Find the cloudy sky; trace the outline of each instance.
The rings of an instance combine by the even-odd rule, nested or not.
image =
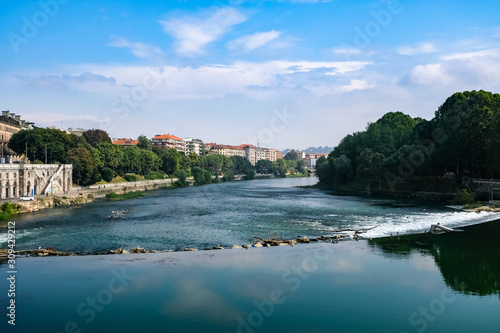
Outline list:
[[[500,93],[500,2],[493,0],[478,1],[424,0],[405,1],[367,0],[256,0],[210,1],[170,0],[132,1],[21,0],[0,2],[0,108],[16,113],[40,126],[100,128],[108,131],[111,137],[135,137],[139,135],[172,134],[182,137],[196,137],[208,142],[232,144],[250,143],[276,148],[336,145],[344,135],[360,130],[389,111],[402,111],[415,117],[432,118],[436,109],[454,92],[481,89]]]

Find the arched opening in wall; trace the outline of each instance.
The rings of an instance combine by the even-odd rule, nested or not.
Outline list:
[[[66,187],[67,192],[69,192],[70,188],[70,179],[68,176],[67,180]]]
[[[36,178],[34,181],[34,185],[33,192],[34,190],[34,195],[37,195],[38,193],[37,194],[38,182]]]
[[[31,189],[31,185],[30,181],[27,182],[26,191],[26,195],[30,196],[31,194],[32,196]]]
[[[17,182],[15,181],[13,185],[12,192],[12,197],[16,197]]]
[[[9,190],[10,186],[9,182],[6,183],[5,194],[5,198],[9,198],[10,197],[9,194]]]

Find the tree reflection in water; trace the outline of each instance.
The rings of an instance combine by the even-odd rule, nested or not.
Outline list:
[[[425,234],[383,238],[370,240],[369,243],[373,248],[381,250],[382,255],[402,257],[407,256],[416,251],[425,255],[432,256],[440,270],[445,282],[449,287],[458,292],[483,296],[495,294],[500,296],[500,220],[463,228],[464,232],[452,232],[439,235]]]

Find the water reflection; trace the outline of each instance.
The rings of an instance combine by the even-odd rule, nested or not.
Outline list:
[[[440,270],[446,284],[455,291],[463,293],[484,296],[493,294],[500,295],[500,251],[498,251],[500,230],[500,220],[464,228],[464,232],[449,233],[441,235],[416,235],[377,239],[368,242],[372,247],[380,250],[387,257],[408,257],[413,253],[418,252],[424,255],[432,257]]]

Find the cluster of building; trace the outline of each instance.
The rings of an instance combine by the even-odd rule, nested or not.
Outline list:
[[[239,156],[247,158],[253,166],[260,160],[265,160],[276,161],[276,159],[284,157],[283,156],[282,152],[274,149],[258,147],[248,144],[244,144],[237,146],[225,145],[213,143],[203,143],[201,139],[185,138],[183,139],[174,135],[166,134],[154,136],[150,141],[153,146],[164,149],[174,148],[178,151],[186,154],[195,153],[199,155],[205,154],[217,154],[227,156]],[[121,138],[113,140],[113,144],[125,146],[137,145],[138,141],[132,139]]]
[[[213,143],[203,143],[203,141],[198,139],[188,138],[183,139],[174,135],[168,134],[154,136],[150,141],[153,146],[164,149],[174,148],[178,151],[186,154],[195,153],[200,155],[205,154],[217,154],[229,157],[234,156],[240,156],[248,159],[253,166],[260,160],[276,161],[278,159],[283,158],[283,152],[275,149],[259,147],[248,144],[242,144],[237,146]],[[318,158],[322,156],[327,157],[328,154],[318,153],[307,153],[297,150],[296,152],[299,159],[305,160],[307,167],[314,167]],[[137,140],[122,138],[117,139],[113,139],[113,144],[124,146],[131,146],[139,144]]]

